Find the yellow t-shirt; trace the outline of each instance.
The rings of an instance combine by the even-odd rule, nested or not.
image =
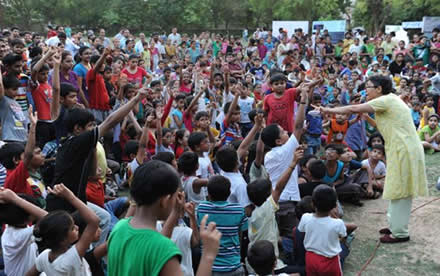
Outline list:
[[[409,107],[395,94],[388,94],[367,102],[375,111],[375,118],[378,129],[384,138],[385,142],[385,149],[387,161],[387,175],[385,179],[385,184],[383,198],[392,200],[410,197],[424,196],[428,195],[426,171],[425,168],[425,157],[423,147],[420,142],[417,132],[412,119]]]

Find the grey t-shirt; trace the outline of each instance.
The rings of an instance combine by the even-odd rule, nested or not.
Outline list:
[[[13,99],[5,96],[0,99],[0,119],[2,127],[1,140],[6,141],[13,141],[26,142],[28,134],[27,128],[28,120],[20,105]]]

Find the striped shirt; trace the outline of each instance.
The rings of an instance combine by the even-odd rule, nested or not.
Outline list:
[[[238,123],[232,123],[228,124],[225,119],[221,125],[221,134],[220,138],[221,138],[222,145],[227,145],[229,144],[235,140],[242,140],[243,138],[240,131],[240,127],[239,127]]]
[[[216,223],[217,228],[222,234],[222,238],[221,236],[219,251],[212,267],[212,271],[217,272],[231,272],[236,270],[241,267],[240,254],[240,237],[239,233],[248,229],[247,217],[243,208],[239,204],[226,202],[227,201],[220,201],[214,202],[202,201],[197,208],[197,218],[199,226],[201,221],[206,214],[209,215],[207,224],[212,221]]]
[[[7,172],[5,168],[6,167],[3,167],[0,163],[0,187],[3,187],[4,185],[4,183],[6,179]]]

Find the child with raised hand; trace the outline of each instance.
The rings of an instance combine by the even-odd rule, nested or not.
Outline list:
[[[306,271],[307,275],[342,275],[339,257],[339,253],[342,251],[339,239],[347,236],[347,230],[344,222],[340,219],[335,219],[330,216],[331,211],[336,207],[337,196],[335,189],[323,184],[316,187],[312,196],[313,205],[315,206],[315,213],[307,213],[302,215],[298,228],[299,232],[305,232],[304,245],[306,252]]]
[[[130,193],[136,203],[136,211],[134,216],[120,221],[115,227],[110,236],[108,243],[108,275],[183,275],[180,266],[181,253],[175,244],[170,240],[156,231],[157,221],[167,219],[174,207],[179,193],[177,191],[180,181],[178,174],[170,165],[160,161],[152,160],[136,169],[131,187]],[[205,230],[207,217],[203,218],[200,228],[200,235],[204,245],[204,251],[197,275],[210,275],[212,264],[217,253],[220,235],[215,229],[215,224],[211,224]]]
[[[30,196],[23,194],[19,195],[8,189],[0,188],[0,223],[8,225],[2,234],[1,241],[4,264],[4,272],[8,275],[24,275],[32,267],[38,255],[37,245],[33,242],[33,234],[34,226],[28,226],[29,224],[46,216],[47,212],[38,207],[38,202]]]
[[[80,276],[87,275],[91,275],[89,264],[84,259],[87,250],[94,239],[99,225],[99,219],[91,209],[90,209],[67,188],[62,184],[58,184],[52,188],[48,188],[49,192],[63,198],[75,207],[87,223],[87,225],[78,241],[78,228],[74,223],[72,216],[68,213],[64,211],[57,211],[51,213],[38,222],[34,230],[34,235],[40,254],[37,258],[33,267],[27,272],[26,276],[39,276],[43,271],[47,275],[76,275]]]
[[[278,201],[288,181],[296,167],[299,160],[303,157],[304,149],[300,146],[295,150],[294,157],[289,166],[282,175],[273,190],[270,180],[264,179],[259,179],[250,183],[247,187],[248,196],[251,201],[256,207],[253,211],[249,221],[249,229],[248,233],[249,239],[249,249],[258,241],[267,240],[272,243],[277,258],[279,257],[278,242],[280,237],[275,214],[279,209]],[[298,272],[289,270],[280,259],[277,263],[275,272]]]
[[[45,198],[46,194],[46,189],[38,173],[39,168],[44,165],[44,158],[39,147],[35,145],[36,143],[37,112],[33,113],[32,105],[28,109],[30,124],[28,140],[24,149],[24,152],[21,144],[13,143],[9,143],[3,146],[0,150],[0,162],[9,170],[5,182],[4,187],[10,189],[16,193],[22,193],[30,195],[37,200],[42,208],[45,208],[46,204]]]

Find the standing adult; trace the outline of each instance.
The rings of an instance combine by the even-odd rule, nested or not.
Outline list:
[[[320,108],[322,113],[336,114],[365,113],[375,113],[375,118],[378,129],[385,139],[385,150],[388,164],[383,197],[385,199],[390,200],[388,211],[388,216],[389,228],[382,229],[378,232],[385,235],[379,239],[383,243],[396,243],[409,241],[410,237],[408,227],[413,197],[428,195],[424,151],[419,139],[416,129],[413,123],[410,110],[406,104],[396,95],[392,93],[392,81],[387,77],[379,75],[374,75],[366,82],[367,103],[342,107],[332,108]]]
[[[105,36],[106,34],[106,33],[105,29],[101,28],[99,31],[99,37],[101,40],[103,44],[103,47],[106,48],[110,46],[111,44],[111,43],[110,39]]]
[[[145,34],[144,33],[140,33],[139,36],[139,41],[137,41],[134,47],[136,54],[141,55],[143,53],[144,49],[143,45],[146,43],[147,43]]]
[[[177,34],[177,28],[174,27],[172,30],[172,33],[168,35],[168,39],[171,40],[171,44],[173,45],[175,45],[173,44],[180,45],[181,41],[182,41],[181,36],[178,32]]]

